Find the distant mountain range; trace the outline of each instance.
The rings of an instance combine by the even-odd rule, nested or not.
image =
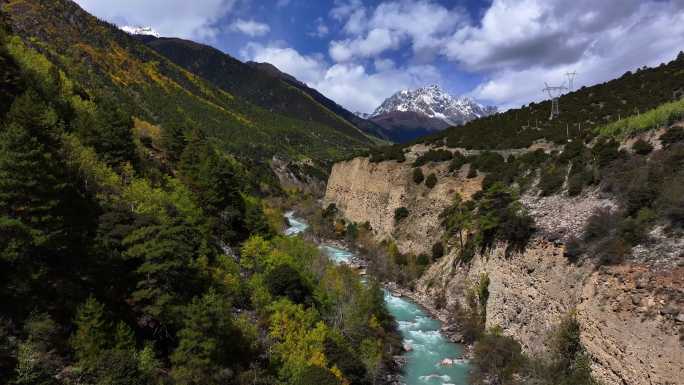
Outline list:
[[[437,84],[412,90],[401,90],[386,100],[371,114],[356,113],[360,117],[369,120],[383,127],[383,133],[392,140],[396,142],[406,142],[422,136],[446,129],[451,126],[461,125],[472,120],[494,114],[498,111],[496,107],[484,106],[467,97],[460,97],[452,96]]]

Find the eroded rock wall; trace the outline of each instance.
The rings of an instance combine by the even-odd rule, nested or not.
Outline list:
[[[419,281],[414,296],[430,308],[439,297],[446,296],[447,309],[457,301],[461,301],[482,273],[487,273],[490,281],[486,323],[488,327],[498,326],[518,340],[526,351],[534,353],[545,349],[546,336],[567,313],[574,310],[581,325],[581,339],[592,359],[594,375],[605,385],[633,385],[682,384],[684,369],[684,250],[678,254],[675,249],[683,242],[657,238],[657,244],[640,248],[649,257],[631,260],[617,266],[597,268],[591,264],[574,265],[565,258],[563,241],[579,234],[587,219],[596,208],[603,207],[614,209],[616,204],[594,191],[573,199],[559,196],[538,198],[532,193],[521,200],[534,218],[539,232],[524,252],[505,256],[505,245],[500,245],[484,255],[478,255],[468,266],[458,263],[455,252],[449,253],[430,267]],[[439,215],[451,202],[456,191],[467,199],[481,187],[481,178],[467,179],[467,166],[451,175],[445,163],[423,166],[424,175],[435,172],[440,182],[433,190],[413,184],[411,163],[384,162],[375,164],[362,157],[335,165],[327,187],[325,203],[335,203],[345,217],[356,222],[370,222],[378,240],[393,238],[403,253],[425,253],[441,235]],[[398,225],[394,221],[394,209],[407,206],[411,215]],[[662,249],[672,251],[666,260],[653,254]],[[448,319],[449,314],[443,310],[439,318]]]
[[[441,237],[440,213],[451,204],[456,193],[467,199],[481,188],[482,177],[467,178],[468,166],[454,172],[449,172],[447,163],[433,164],[421,167],[426,177],[433,172],[437,175],[438,182],[431,190],[424,183],[416,184],[412,178],[413,169],[410,160],[400,163],[394,161],[377,163],[372,163],[366,158],[357,158],[350,161],[335,164],[328,182],[323,205],[334,203],[348,220],[359,223],[369,222],[375,234],[377,240],[394,239],[402,252],[417,254],[430,251],[431,246]],[[395,210],[401,207],[407,207],[410,215],[399,223],[395,223],[394,214]]]

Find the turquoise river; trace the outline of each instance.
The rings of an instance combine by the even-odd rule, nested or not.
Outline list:
[[[393,295],[390,291],[385,291],[385,303],[391,314],[396,318],[404,344],[408,351],[405,355],[406,363],[403,367],[403,375],[402,382],[407,385],[467,385],[468,369],[467,361],[462,359],[463,349],[461,345],[450,342],[440,331],[440,322],[432,317],[419,306],[409,299]],[[321,249],[331,260],[337,263],[349,263],[353,256],[352,252],[336,246],[321,244]],[[288,212],[286,216],[290,225],[284,233],[289,236],[293,236],[305,231],[308,227],[305,221],[294,216],[293,212]]]

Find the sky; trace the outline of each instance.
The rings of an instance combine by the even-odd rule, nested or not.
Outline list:
[[[673,59],[684,47],[684,0],[321,0],[74,0],[90,13],[118,25],[151,26],[163,36],[179,37],[209,44],[243,61],[268,62],[315,88],[351,111],[372,112],[386,98],[402,89],[438,84],[454,95],[469,96],[482,103],[506,109],[545,99],[543,84],[560,85],[567,81],[566,73],[576,71],[575,88],[606,81],[643,66],[655,66]]]

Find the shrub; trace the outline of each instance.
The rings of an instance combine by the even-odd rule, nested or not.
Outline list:
[[[633,144],[632,148],[635,153],[641,155],[647,155],[653,151],[653,146],[649,143],[643,140],[644,139],[639,139]]]
[[[415,184],[420,184],[422,183],[424,179],[424,175],[420,167],[413,169],[413,180]]]
[[[415,167],[419,167],[423,165],[427,164],[431,162],[444,162],[452,159],[453,153],[450,151],[442,149],[437,150],[430,150],[417,158],[413,165]]]
[[[309,302],[311,294],[311,289],[299,272],[288,264],[282,264],[277,266],[266,274],[265,281],[269,291],[273,296],[281,296],[286,297],[295,303],[299,304]]]
[[[467,178],[471,179],[477,177],[478,175],[477,169],[472,165],[474,164],[470,164],[469,170],[467,176]]]
[[[385,161],[394,160],[401,163],[405,161],[405,157],[402,146],[398,145],[394,145],[390,146],[387,146],[375,148],[371,150],[370,155],[370,162],[375,163]]]
[[[678,142],[684,141],[684,128],[679,127],[675,127],[669,129],[663,134],[659,138],[662,143],[664,147],[667,147]]]
[[[595,145],[592,150],[594,155],[597,160],[598,166],[602,168],[606,166],[614,160],[618,158],[619,154],[618,150],[619,144],[615,140],[611,139],[600,139]]]
[[[409,216],[409,212],[407,208],[405,207],[400,207],[396,209],[395,208],[394,217],[396,223],[400,222],[404,219]]]
[[[589,242],[601,239],[609,235],[615,227],[617,220],[616,215],[607,208],[599,208],[589,218],[583,232],[583,241]]]
[[[461,153],[457,151],[453,155],[453,157],[449,165],[449,171],[452,172],[459,170],[460,170],[463,165],[467,163],[467,160],[465,156]]]
[[[436,176],[435,173],[431,173],[427,178],[425,182],[426,186],[431,189],[434,188],[438,181]]]
[[[542,195],[547,196],[551,195],[559,191],[562,187],[565,180],[565,167],[562,166],[556,163],[550,163],[542,170],[539,185]]]
[[[624,240],[615,236],[611,236],[599,242],[596,246],[594,252],[595,255],[598,259],[600,265],[608,265],[621,263],[630,251],[630,248]]]
[[[575,237],[571,237],[565,244],[565,249],[564,256],[572,263],[576,263],[579,257],[583,252],[583,246],[582,241]]]
[[[475,365],[474,375],[476,382],[483,382],[487,379],[488,383],[505,384],[512,383],[513,378],[522,370],[525,360],[519,343],[512,337],[502,335],[501,330],[495,329],[486,333],[476,342],[473,352],[473,361]]]
[[[423,253],[419,255],[416,260],[416,263],[421,266],[426,266],[430,264],[430,258],[427,254]]]
[[[433,260],[437,260],[443,257],[444,255],[444,247],[442,242],[440,241],[439,241],[432,245],[432,258]]]

